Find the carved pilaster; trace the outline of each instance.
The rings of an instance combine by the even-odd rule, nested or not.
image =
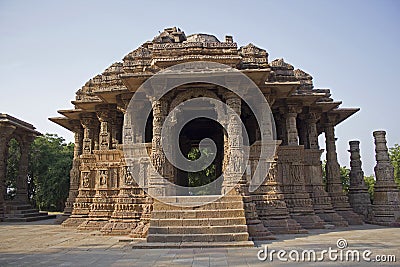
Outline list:
[[[374,198],[372,208],[372,223],[387,225],[400,226],[400,208],[399,191],[394,179],[394,168],[391,164],[386,143],[386,131],[376,131],[373,133],[375,142],[376,161],[376,165],[374,169],[375,173],[376,181],[374,188]]]
[[[368,191],[368,189],[364,181],[364,173],[362,170],[362,164],[360,156],[359,141],[349,141],[350,149],[350,165],[351,169],[350,173],[349,202],[355,212],[361,215],[367,220],[369,210],[371,205],[370,197]]]
[[[93,150],[97,150],[99,145],[98,142],[99,142],[99,138],[98,134],[99,130],[99,123],[97,119],[94,115],[90,114],[85,114],[81,119],[81,123],[83,127],[83,141],[82,154],[91,154]]]
[[[117,147],[118,141],[116,135],[116,105],[100,105],[96,107],[96,112],[98,119],[100,123],[99,140],[99,150],[108,150]]]

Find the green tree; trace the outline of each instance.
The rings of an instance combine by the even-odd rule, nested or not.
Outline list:
[[[395,147],[389,148],[389,154],[392,165],[393,163],[394,168],[394,172],[395,180],[400,190],[400,147],[397,143],[393,146]]]
[[[213,163],[206,167],[205,169],[198,172],[188,172],[189,187],[195,187],[202,186],[208,184],[214,180],[216,179],[216,175],[215,164]],[[188,159],[193,161],[199,159],[201,155],[199,148],[195,147],[194,147],[189,151],[188,155]],[[209,152],[207,148],[206,148],[201,151],[204,155],[206,159],[210,157],[213,157],[213,154]]]
[[[28,173],[28,181],[31,181],[30,186],[31,199],[35,202],[37,207],[42,210],[57,211],[62,211],[66,199],[68,195],[69,185],[69,173],[72,166],[73,152],[73,144],[69,143],[67,144],[63,138],[53,134],[45,134],[45,135],[37,137],[32,144],[31,149]]]

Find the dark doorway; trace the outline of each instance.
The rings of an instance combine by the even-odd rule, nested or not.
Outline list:
[[[212,164],[203,170],[198,172],[188,172],[180,170],[177,170],[176,175],[176,184],[187,187],[196,187],[208,184],[213,181],[221,175],[222,171],[223,152],[224,148],[223,146],[224,142],[224,129],[219,123],[214,120],[205,117],[201,117],[190,121],[183,127],[179,135],[180,149],[183,155],[190,160],[194,160],[199,158],[201,153],[208,157],[213,157],[206,148],[202,151],[199,150],[199,142],[205,138],[211,138],[217,147],[217,153]]]

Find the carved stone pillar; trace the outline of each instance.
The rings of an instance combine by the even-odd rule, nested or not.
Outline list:
[[[399,191],[397,185],[394,180],[394,168],[391,164],[386,143],[386,131],[375,131],[373,134],[375,139],[376,165],[374,169],[375,173],[376,181],[374,188],[374,198],[372,206],[372,217],[371,219],[372,223],[383,225],[400,226],[400,208]]]
[[[1,127],[0,138],[0,221],[2,221],[4,217],[4,205],[6,190],[5,184],[6,178],[7,165],[8,143],[11,135],[14,131],[16,127],[12,126],[6,126],[0,125]]]
[[[350,174],[349,200],[351,206],[355,212],[361,215],[366,219],[368,218],[368,214],[370,210],[371,206],[371,202],[367,187],[364,181],[364,173],[362,170],[362,163],[360,157],[359,141],[349,141],[350,149],[350,165],[351,169]]]
[[[236,185],[237,180],[241,185],[245,185],[246,181],[243,180],[243,170],[244,150],[243,143],[242,128],[240,119],[241,109],[241,99],[234,94],[230,93],[226,95],[226,104],[230,107],[232,111],[228,111],[227,134],[228,142],[228,146],[227,151],[223,151],[228,155],[228,163],[226,167],[224,175],[224,179],[222,189],[223,193],[231,192],[232,194],[236,192],[231,191]]]
[[[295,105],[288,105],[283,114],[285,118],[285,122],[287,135],[287,145],[290,146],[295,146],[299,145],[299,140],[297,127],[296,122],[297,114],[301,112],[301,108]]]
[[[151,175],[149,183],[149,191],[153,194],[159,196],[163,196],[167,195],[166,181],[164,180],[166,179],[173,183],[173,171],[171,167],[168,163],[162,147],[161,140],[162,127],[166,116],[167,108],[167,104],[165,100],[152,100],[153,116],[153,133],[151,155],[151,161],[155,171]]]
[[[306,148],[304,151],[304,160],[305,182],[306,191],[310,194],[316,215],[326,222],[338,226],[348,226],[348,223],[339,215],[335,212],[331,203],[331,199],[325,190],[323,182],[321,155],[323,151],[319,149],[317,129],[316,125],[318,120],[320,119],[320,114],[312,112],[306,115],[305,118],[303,127],[306,134],[305,140],[307,141],[305,144]]]
[[[345,219],[348,223],[352,225],[359,224],[363,224],[361,217],[353,211],[349,203],[347,195],[343,192],[343,188],[341,183],[340,172],[340,167],[337,159],[336,146],[335,142],[336,140],[334,130],[334,125],[333,123],[335,119],[334,116],[328,116],[328,122],[324,125],[326,144],[326,177],[327,191],[331,199],[334,210]]]
[[[22,204],[29,204],[28,193],[28,164],[29,164],[28,160],[29,156],[30,146],[33,141],[35,137],[36,136],[30,135],[25,135],[20,139],[21,157],[19,163],[19,172],[18,178],[16,182],[17,186],[17,192],[14,201],[19,203]]]
[[[69,217],[72,213],[73,205],[78,194],[78,191],[80,179],[80,173],[79,169],[80,161],[80,155],[82,154],[83,134],[83,129],[80,121],[71,121],[72,129],[74,133],[74,156],[71,170],[70,171],[70,183],[69,194],[67,199],[65,203],[65,207],[62,216],[56,220],[59,223],[61,223]]]
[[[319,149],[318,137],[317,126],[317,122],[320,118],[320,114],[313,112],[311,113],[309,113],[307,120],[306,118],[307,128],[306,126],[307,132],[307,144],[306,148],[313,149]]]

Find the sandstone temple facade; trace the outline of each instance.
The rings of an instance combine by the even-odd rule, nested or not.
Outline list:
[[[312,76],[281,59],[269,61],[267,51],[252,44],[240,47],[228,35],[223,42],[209,34],[194,34],[187,36],[179,28],[168,28],[157,36],[126,55],[121,62],[114,63],[101,74],[94,77],[75,93],[74,109],[58,111],[64,116],[50,119],[75,133],[75,142],[73,166],[71,171],[70,190],[64,213],[63,225],[76,227],[82,230],[100,230],[103,234],[122,235],[146,238],[150,242],[215,241],[241,241],[271,239],[274,233],[304,233],[311,229],[363,223],[364,215],[355,212],[342,188],[335,141],[335,127],[358,111],[358,108],[340,108],[341,102],[333,100],[329,89],[317,89],[313,87]],[[260,88],[272,111],[276,126],[278,148],[271,162],[271,169],[261,186],[253,192],[248,191],[245,177],[236,189],[214,202],[196,207],[176,207],[151,198],[133,179],[133,173],[125,161],[123,151],[123,127],[129,102],[142,83],[161,70],[176,64],[193,61],[207,61],[221,63],[236,69],[246,75]],[[162,156],[155,162],[156,154],[161,153],[157,139],[160,135],[159,127],[172,107],[183,100],[206,95],[224,102],[238,114],[249,133],[250,151],[250,167],[256,160],[257,143],[260,136],[255,120],[248,108],[237,95],[224,88],[208,84],[198,84],[178,87],[160,100],[154,101],[145,97],[134,105],[134,113],[147,125],[144,133],[139,129],[132,129],[132,138],[144,139],[149,155],[136,162],[137,173],[146,178],[150,187],[156,185],[148,164],[167,164]],[[193,121],[185,130],[185,140],[180,149],[187,152],[203,138],[208,137],[214,140],[219,150],[215,162],[216,173],[223,173],[226,155],[232,148],[232,143],[224,131],[210,121],[199,119]],[[324,151],[319,147],[318,138],[322,133],[326,137],[326,184],[323,179],[321,155]],[[181,185],[188,185],[188,175],[177,171],[167,173],[169,180]],[[363,185],[353,190],[350,200],[367,206],[363,201],[353,195],[358,192],[365,195]],[[153,112],[148,118],[141,118],[141,109],[146,105],[151,105]],[[180,201],[194,202],[209,196],[184,196]],[[353,165],[357,165],[357,155],[354,155]],[[352,151],[358,144],[352,144]],[[352,189],[359,184],[352,184]]]

